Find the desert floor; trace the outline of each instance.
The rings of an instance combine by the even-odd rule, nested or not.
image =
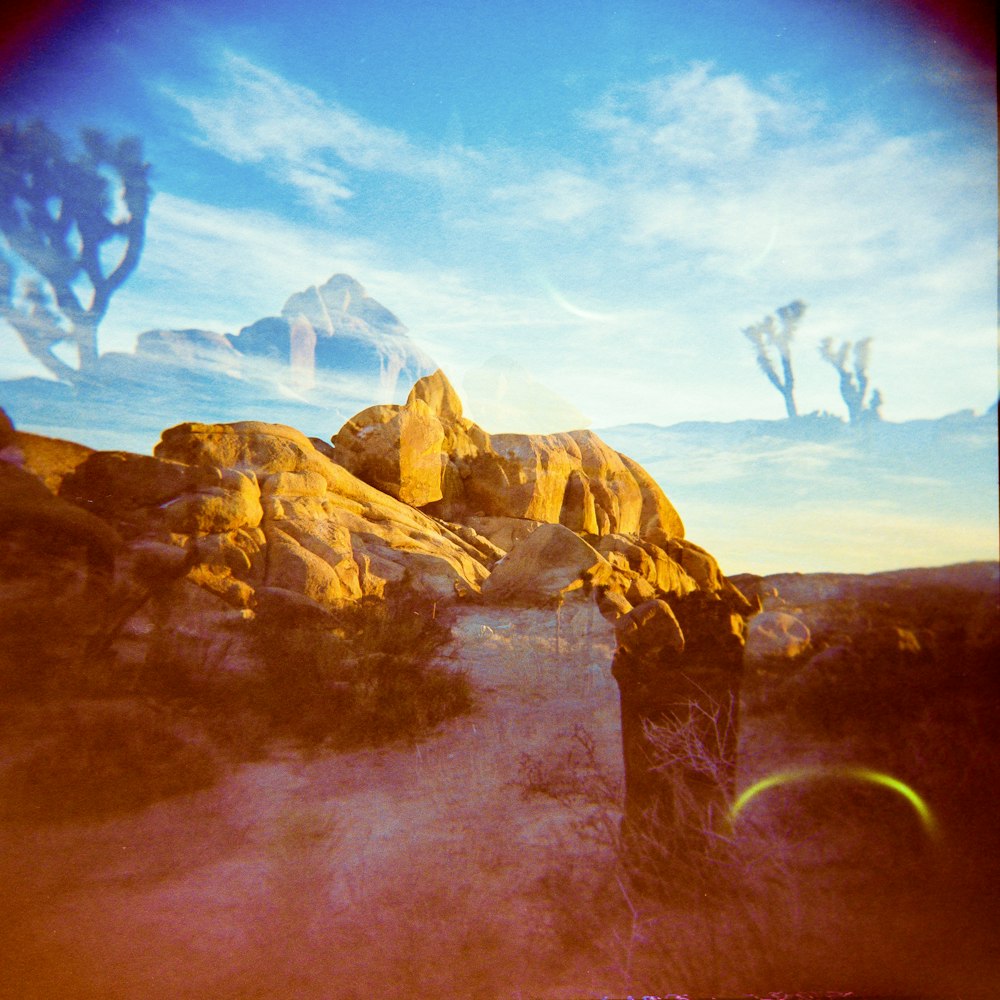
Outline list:
[[[688,872],[651,907],[629,886],[615,849],[621,779],[617,690],[610,673],[614,637],[592,606],[566,606],[560,612],[474,608],[457,615],[448,660],[469,673],[478,693],[478,711],[451,721],[421,743],[348,753],[303,755],[290,746],[276,746],[265,761],[243,764],[219,785],[102,822],[0,825],[0,996],[14,998],[141,1000],[185,998],[346,998],[380,996],[559,998],[712,990],[855,989],[977,995],[993,958],[969,855],[924,835],[907,804],[873,792],[785,795],[747,819],[710,875]],[[852,748],[794,738],[773,715],[749,715],[741,739],[741,786],[792,761],[852,760]]]

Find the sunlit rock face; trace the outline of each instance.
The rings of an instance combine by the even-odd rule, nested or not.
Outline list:
[[[181,506],[175,526],[195,539],[207,555],[205,566],[219,578],[221,596],[229,591],[228,577],[248,587],[252,593],[236,590],[237,604],[252,606],[255,587],[278,588],[294,591],[326,607],[382,594],[387,583],[409,578],[414,588],[434,598],[454,597],[456,589],[476,591],[487,574],[476,550],[412,507],[363,482],[317,450],[307,437],[289,427],[250,422],[227,425],[184,424],[166,431],[155,451],[156,459],[221,473],[219,485],[174,499],[165,509]]]
[[[464,523],[471,517],[511,518],[561,524],[573,531],[595,534],[663,532],[668,537],[683,538],[683,522],[660,488],[639,466],[608,447],[591,431],[574,431],[552,435],[490,434],[462,416],[461,402],[442,371],[417,381],[404,407],[374,407],[354,417],[332,440],[338,461],[360,476],[401,498],[408,492],[428,497],[421,505],[435,516]],[[413,448],[408,450],[400,434],[401,449],[387,448],[386,425],[407,425]],[[432,443],[438,439],[441,426],[440,448],[435,452]],[[411,491],[410,480],[425,480]],[[430,483],[439,475],[439,487]]]
[[[573,591],[577,581],[583,578],[609,580],[613,569],[595,549],[571,530],[561,525],[548,523],[540,525],[506,555],[493,569],[483,586],[483,595],[488,600],[499,603],[543,604]]]

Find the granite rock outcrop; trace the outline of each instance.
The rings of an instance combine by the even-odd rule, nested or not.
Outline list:
[[[354,417],[332,438],[337,461],[359,476],[400,498],[413,497],[413,503],[446,520],[464,522],[471,517],[508,518],[561,524],[571,530],[600,536],[615,533],[647,534],[657,530],[669,538],[683,539],[684,531],[680,517],[654,480],[635,463],[606,446],[592,431],[572,431],[553,435],[490,434],[463,416],[460,399],[440,369],[415,383],[404,406],[373,406]]]
[[[200,668],[240,673],[254,670],[253,621],[263,615],[273,624],[305,617],[335,629],[337,610],[404,590],[434,606],[458,600],[557,608],[566,600],[593,600],[614,625],[618,646],[613,668],[621,693],[627,822],[633,827],[680,811],[677,788],[686,787],[698,810],[711,813],[731,789],[736,717],[718,754],[721,782],[706,782],[681,764],[679,777],[658,763],[652,734],[660,727],[734,711],[740,682],[746,618],[758,610],[727,580],[710,554],[685,538],[680,518],[658,485],[642,468],[586,430],[549,435],[489,434],[463,416],[461,400],[441,371],[417,380],[405,404],[369,407],[350,420],[325,444],[285,425],[262,422],[183,423],[165,430],[151,456],[93,449],[18,433],[7,420],[0,422],[0,471],[8,487],[0,501],[0,524],[9,529],[4,546],[6,612],[30,645],[35,622],[43,622],[66,667],[99,651],[139,670],[153,641],[169,642],[175,663],[187,643],[200,659]],[[296,303],[297,315],[318,323],[322,294]],[[6,663],[7,682],[19,665]]]

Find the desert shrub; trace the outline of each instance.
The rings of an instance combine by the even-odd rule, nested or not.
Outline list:
[[[779,714],[800,733],[842,739],[882,731],[890,718],[895,725],[914,723],[924,715],[929,705],[941,710],[950,703],[996,699],[1000,691],[994,665],[1000,657],[1000,629],[995,594],[940,584],[916,587],[884,585],[869,587],[850,597],[831,599],[791,610],[809,626],[813,638],[809,649],[789,663],[749,674],[743,691],[747,710],[756,716]],[[895,650],[891,641],[894,630],[903,630],[917,640],[920,649]],[[839,657],[816,660],[817,654],[839,647],[845,651]]]
[[[583,724],[576,724],[572,729],[561,734],[559,742],[544,756],[523,752],[519,758],[517,774],[513,782],[525,798],[535,795],[547,797],[568,806],[591,805],[616,808],[622,793],[621,782],[610,775],[598,758],[596,738]]]
[[[50,702],[18,713],[16,739],[7,745],[13,749],[0,773],[0,811],[7,818],[56,819],[106,815],[137,808],[168,796],[209,787],[221,772],[220,758],[206,736],[182,717],[164,707],[131,699]]]
[[[260,614],[256,623],[260,668],[250,684],[253,705],[277,732],[310,746],[325,745],[339,749],[421,737],[449,717],[469,711],[473,705],[472,689],[467,676],[432,662],[450,636],[450,630],[434,617],[433,607],[410,596],[392,595],[387,600],[365,601],[334,616],[306,612],[297,616]]]
[[[706,737],[705,720],[696,713],[649,729],[652,749],[665,783],[674,787],[664,798],[682,804],[681,815],[673,818],[648,814],[644,823],[621,825],[621,788],[601,769],[585,731],[577,727],[544,757],[522,756],[517,782],[524,795],[544,795],[576,809],[576,833],[597,845],[585,857],[571,851],[542,875],[540,885],[548,898],[552,931],[563,948],[605,968],[617,994],[661,993],[665,988],[742,991],[749,982],[765,983],[776,953],[772,942],[789,938],[795,927],[796,890],[770,830],[743,837],[710,819],[695,830],[691,825],[698,810],[691,801],[686,772],[718,773],[718,750],[731,719],[731,705],[717,718],[718,741]]]
[[[420,738],[446,719],[473,708],[472,689],[467,677],[432,662],[451,634],[429,608],[400,596],[389,602],[368,602],[333,616],[314,606],[266,608],[250,624],[249,648],[257,663],[226,671],[213,661],[211,641],[154,628],[143,663],[74,672],[87,683],[64,680],[58,689],[25,693],[0,705],[5,718],[0,749],[0,814],[46,820],[113,813],[139,807],[167,796],[208,786],[221,775],[225,762],[260,758],[275,738],[290,739],[302,747],[340,749]]]
[[[248,626],[247,669],[221,670],[209,662],[210,642],[193,637],[185,639],[163,630],[152,635],[145,660],[129,690],[170,704],[201,726],[228,756],[239,760],[260,757],[273,737],[288,738],[304,747],[343,749],[420,737],[448,718],[472,708],[472,689],[466,677],[432,662],[450,636],[450,630],[435,616],[433,607],[399,591],[385,600],[368,599],[334,613],[310,602],[298,600],[264,601]]]

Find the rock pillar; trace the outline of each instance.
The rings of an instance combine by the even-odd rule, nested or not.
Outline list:
[[[650,835],[659,843],[682,841],[716,825],[725,815],[734,784],[738,726],[738,710],[746,626],[739,602],[728,594],[698,591],[671,601],[649,600],[633,608],[618,595],[598,594],[598,605],[605,616],[615,621],[617,646],[612,671],[619,686],[626,790],[623,829],[627,837]]]

